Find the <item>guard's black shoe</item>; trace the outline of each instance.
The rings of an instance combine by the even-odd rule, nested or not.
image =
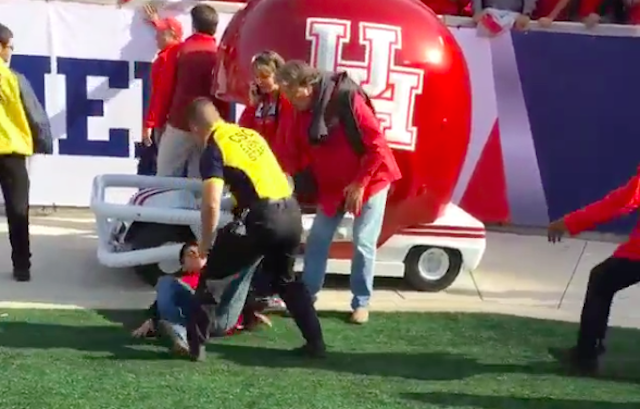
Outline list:
[[[300,347],[296,348],[292,351],[297,355],[309,358],[319,359],[326,358],[326,347],[323,345],[319,346],[315,346],[308,343]]]
[[[13,277],[15,281],[20,282],[27,282],[31,280],[31,276],[30,271],[29,269],[14,269],[13,272]]]
[[[604,348],[599,348],[594,355],[590,355],[580,354],[575,346],[571,348],[549,348],[550,355],[565,367],[568,371],[570,375],[582,376],[586,376],[590,377],[597,376],[599,367],[598,357],[604,352]]]
[[[199,346],[197,350],[190,349],[189,354],[190,360],[194,362],[204,362],[206,359],[206,348],[204,345],[200,346]]]

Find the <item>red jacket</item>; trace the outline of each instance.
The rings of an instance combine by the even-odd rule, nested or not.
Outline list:
[[[293,175],[309,166],[317,182],[318,190],[318,203],[322,211],[329,216],[335,215],[345,200],[344,189],[353,182],[358,183],[365,187],[363,202],[402,177],[392,152],[382,131],[378,120],[361,95],[355,94],[353,102],[353,114],[361,132],[366,151],[365,156],[359,157],[348,140],[343,126],[337,125],[331,129],[326,140],[317,145],[311,145],[307,134],[314,114],[310,111],[299,111],[292,115],[281,117],[280,121],[293,121],[292,125],[284,122],[283,126],[291,140],[287,158],[283,162],[284,170]]]
[[[165,48],[159,52],[156,58],[152,63],[150,76],[151,82],[151,90],[148,110],[144,124],[145,128],[162,128],[166,123],[169,110],[172,100],[174,88],[174,82],[176,71],[177,54],[180,44],[176,43]]]
[[[172,101],[168,115],[168,121],[171,126],[188,132],[187,110],[190,103],[198,97],[206,97],[213,100],[224,118],[228,117],[229,105],[214,98],[211,94],[214,79],[213,75],[216,63],[217,45],[214,37],[206,34],[196,33],[186,39],[179,48],[177,56],[175,82]]]
[[[283,162],[289,157],[288,152],[290,148],[288,141],[289,136],[283,126],[291,122],[286,120],[283,122],[280,118],[292,115],[292,107],[289,101],[281,95],[278,95],[277,99],[270,95],[263,98],[259,103],[254,106],[247,106],[244,110],[238,122],[239,126],[252,129],[260,133],[269,144],[274,154],[283,168],[287,167]]]
[[[602,199],[570,214],[565,216],[564,221],[568,231],[572,235],[576,235],[582,232],[593,228],[597,225],[608,221],[636,210],[640,207],[640,173],[629,180],[627,184],[614,190]],[[627,241],[619,246],[613,254],[614,257],[636,260],[640,260],[640,222],[638,222],[632,231]]]

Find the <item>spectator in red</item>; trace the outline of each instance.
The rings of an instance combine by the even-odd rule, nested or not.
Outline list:
[[[585,25],[589,28],[595,27],[597,25],[604,19],[608,20],[608,22],[616,24],[625,24],[628,20],[628,9],[629,3],[625,0],[580,0],[578,13]]]
[[[591,375],[597,373],[599,356],[605,352],[604,344],[612,302],[616,293],[640,282],[640,223],[637,223],[628,240],[617,248],[612,256],[596,266],[591,270],[582,312],[576,346],[565,350],[551,349],[551,354],[568,366],[571,370],[581,374]],[[556,243],[567,232],[573,237],[598,225],[638,210],[640,206],[640,167],[635,175],[626,184],[616,189],[600,200],[572,213],[550,224],[548,231],[549,242]]]
[[[153,143],[152,135],[156,129],[159,135],[166,124],[170,103],[173,93],[172,81],[168,81],[167,78],[173,78],[175,74],[177,52],[183,36],[183,29],[181,23],[175,18],[160,19],[154,7],[145,4],[144,9],[148,20],[156,30],[156,43],[159,51],[151,66],[151,90],[148,110],[145,117],[142,138],[143,144],[148,147]]]
[[[238,122],[240,126],[256,130],[267,140],[272,150],[283,167],[282,162],[286,157],[287,144],[284,138],[280,116],[291,110],[290,103],[281,94],[275,79],[275,72],[284,65],[284,59],[274,51],[265,51],[254,56],[251,63],[254,79],[250,86],[249,101]]]
[[[304,62],[292,60],[285,63],[276,74],[276,79],[284,96],[289,100],[296,111],[291,128],[292,159],[286,161],[289,174],[294,175],[307,166],[316,183],[318,195],[318,207],[309,236],[305,244],[303,280],[314,297],[323,286],[330,246],[336,231],[347,212],[355,215],[353,230],[353,256],[351,264],[351,289],[353,293],[351,323],[365,324],[369,319],[368,306],[373,290],[373,281],[377,244],[384,217],[387,195],[391,184],[402,177],[393,154],[382,131],[371,101],[364,91],[345,73],[329,73],[320,71]]]
[[[207,4],[199,4],[191,9],[190,13],[192,22],[193,34],[184,41],[178,49],[175,75],[163,79],[172,84],[167,86],[173,87],[173,96],[168,112],[168,123],[163,133],[159,147],[157,166],[157,176],[184,176],[185,165],[188,177],[199,177],[199,162],[201,150],[196,139],[190,134],[187,117],[188,107],[193,100],[202,97],[210,99],[214,102],[222,115],[227,118],[229,114],[229,105],[217,100],[211,93],[214,78],[211,74],[214,70],[216,64],[217,44],[215,34],[218,26],[219,18],[217,11],[211,6]]]

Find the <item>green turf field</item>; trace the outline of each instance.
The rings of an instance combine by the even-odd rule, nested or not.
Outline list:
[[[346,324],[341,314],[324,314],[323,323],[331,355],[324,361],[309,361],[287,355],[282,350],[300,345],[301,341],[291,320],[276,318],[273,329],[232,337],[212,343],[206,364],[173,359],[158,345],[132,341],[127,330],[142,316],[139,312],[44,311],[0,310],[0,409],[90,409],[123,408],[131,409],[192,408],[302,409],[307,408],[348,409],[449,408],[518,409],[640,409],[640,331],[612,330],[608,345],[609,353],[603,364],[604,379],[596,380],[564,377],[545,351],[548,346],[562,346],[575,339],[575,326],[570,324],[488,315],[454,314],[374,314],[369,326],[357,327]]]

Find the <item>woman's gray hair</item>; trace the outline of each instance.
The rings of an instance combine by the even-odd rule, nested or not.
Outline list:
[[[299,60],[291,60],[288,61],[276,71],[275,80],[279,83],[287,86],[300,87],[310,86],[318,82],[321,77],[321,71],[303,61]]]

